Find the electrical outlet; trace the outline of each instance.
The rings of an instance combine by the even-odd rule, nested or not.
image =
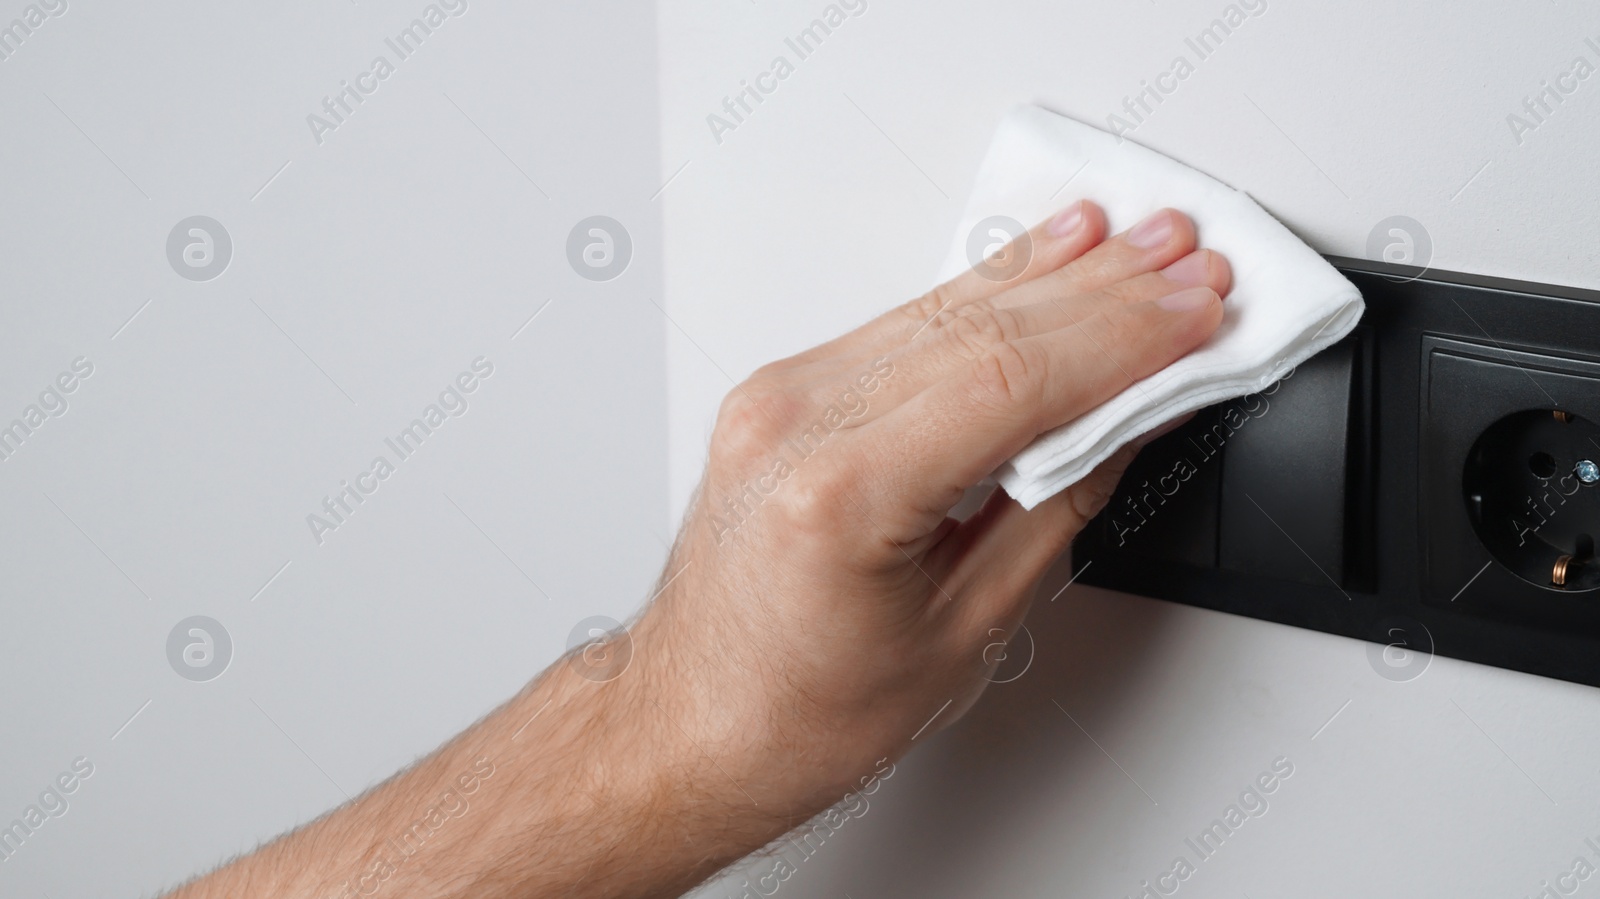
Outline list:
[[[1074,572],[1082,582],[1393,645],[1396,633],[1434,653],[1600,686],[1600,385],[1600,292],[1393,266],[1360,260],[1334,259],[1363,293],[1368,310],[1356,333],[1266,392],[1214,407],[1143,449],[1099,519],[1074,543]]]
[[[1428,335],[1423,341],[1424,365],[1422,449],[1423,525],[1425,536],[1426,600],[1523,624],[1557,628],[1580,627],[1600,635],[1600,565],[1594,561],[1595,537],[1600,535],[1600,399],[1600,363],[1573,356],[1561,356]],[[1496,567],[1516,580],[1499,576],[1494,590],[1470,590],[1467,586],[1479,571]]]
[[[1563,409],[1512,412],[1485,430],[1469,451],[1463,481],[1464,495],[1475,532],[1495,560],[1532,585],[1566,594],[1600,590],[1600,565],[1595,564],[1595,534],[1600,533],[1600,492],[1591,488],[1600,482],[1600,427]]]

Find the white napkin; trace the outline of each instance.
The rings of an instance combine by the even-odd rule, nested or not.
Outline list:
[[[1029,227],[1080,198],[1093,201],[1106,211],[1110,233],[1120,232],[1160,207],[1178,208],[1196,223],[1200,244],[1224,255],[1232,267],[1233,281],[1221,326],[1205,344],[1165,369],[1134,384],[1078,420],[1043,434],[994,474],[1010,496],[1029,509],[1076,482],[1130,440],[1187,412],[1266,388],[1302,362],[1344,337],[1356,324],[1365,308],[1357,288],[1247,195],[1177,161],[1089,126],[1036,107],[1021,107],[1007,115],[997,131],[978,174],[940,280],[947,280],[973,265],[967,254],[968,235],[984,217],[1006,215]]]

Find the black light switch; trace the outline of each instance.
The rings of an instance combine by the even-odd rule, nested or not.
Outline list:
[[[1219,564],[1223,569],[1296,581],[1313,586],[1346,586],[1347,491],[1351,481],[1352,393],[1357,355],[1355,342],[1344,341],[1302,364],[1270,392],[1226,405],[1214,439],[1223,444]]]
[[[1214,407],[1199,411],[1192,421],[1145,446],[1126,472],[1102,519],[1106,545],[1137,555],[1206,568],[1216,567],[1221,475],[1221,451],[1208,440],[1222,411]]]

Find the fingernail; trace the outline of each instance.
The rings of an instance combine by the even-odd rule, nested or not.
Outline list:
[[[1206,307],[1211,303],[1215,293],[1208,287],[1193,287],[1160,297],[1155,301],[1158,307],[1168,312],[1184,312],[1196,310]]]
[[[1128,242],[1139,248],[1152,249],[1159,247],[1166,243],[1173,233],[1172,213],[1167,210],[1161,210],[1141,221],[1130,230],[1127,236]]]
[[[1186,256],[1161,270],[1161,274],[1168,280],[1188,286],[1199,286],[1207,283],[1210,267],[1210,260],[1206,251],[1197,251]]]
[[[1083,201],[1078,201],[1060,212],[1050,220],[1047,226],[1047,233],[1053,237],[1064,237],[1076,232],[1084,220]]]

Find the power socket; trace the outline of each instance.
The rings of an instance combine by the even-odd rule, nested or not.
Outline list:
[[[1497,561],[1530,584],[1562,593],[1592,592],[1600,588],[1600,565],[1595,564],[1595,534],[1600,532],[1600,492],[1590,489],[1600,482],[1600,427],[1566,410],[1527,410],[1509,414],[1485,430],[1469,451],[1463,484],[1469,514],[1479,539]]]
[[[1600,686],[1600,434],[1600,292],[1342,259],[1331,259],[1362,291],[1368,310],[1354,336],[1303,366],[1268,394],[1214,407],[1144,449],[1100,517],[1074,543],[1074,574],[1083,582],[1214,609]],[[1195,471],[1176,491],[1163,478],[1181,458]]]
[[[1425,538],[1426,600],[1523,624],[1591,629],[1600,636],[1600,565],[1594,561],[1595,537],[1600,535],[1600,405],[1600,361],[1513,349],[1506,346],[1429,336],[1423,339],[1422,506]]]

